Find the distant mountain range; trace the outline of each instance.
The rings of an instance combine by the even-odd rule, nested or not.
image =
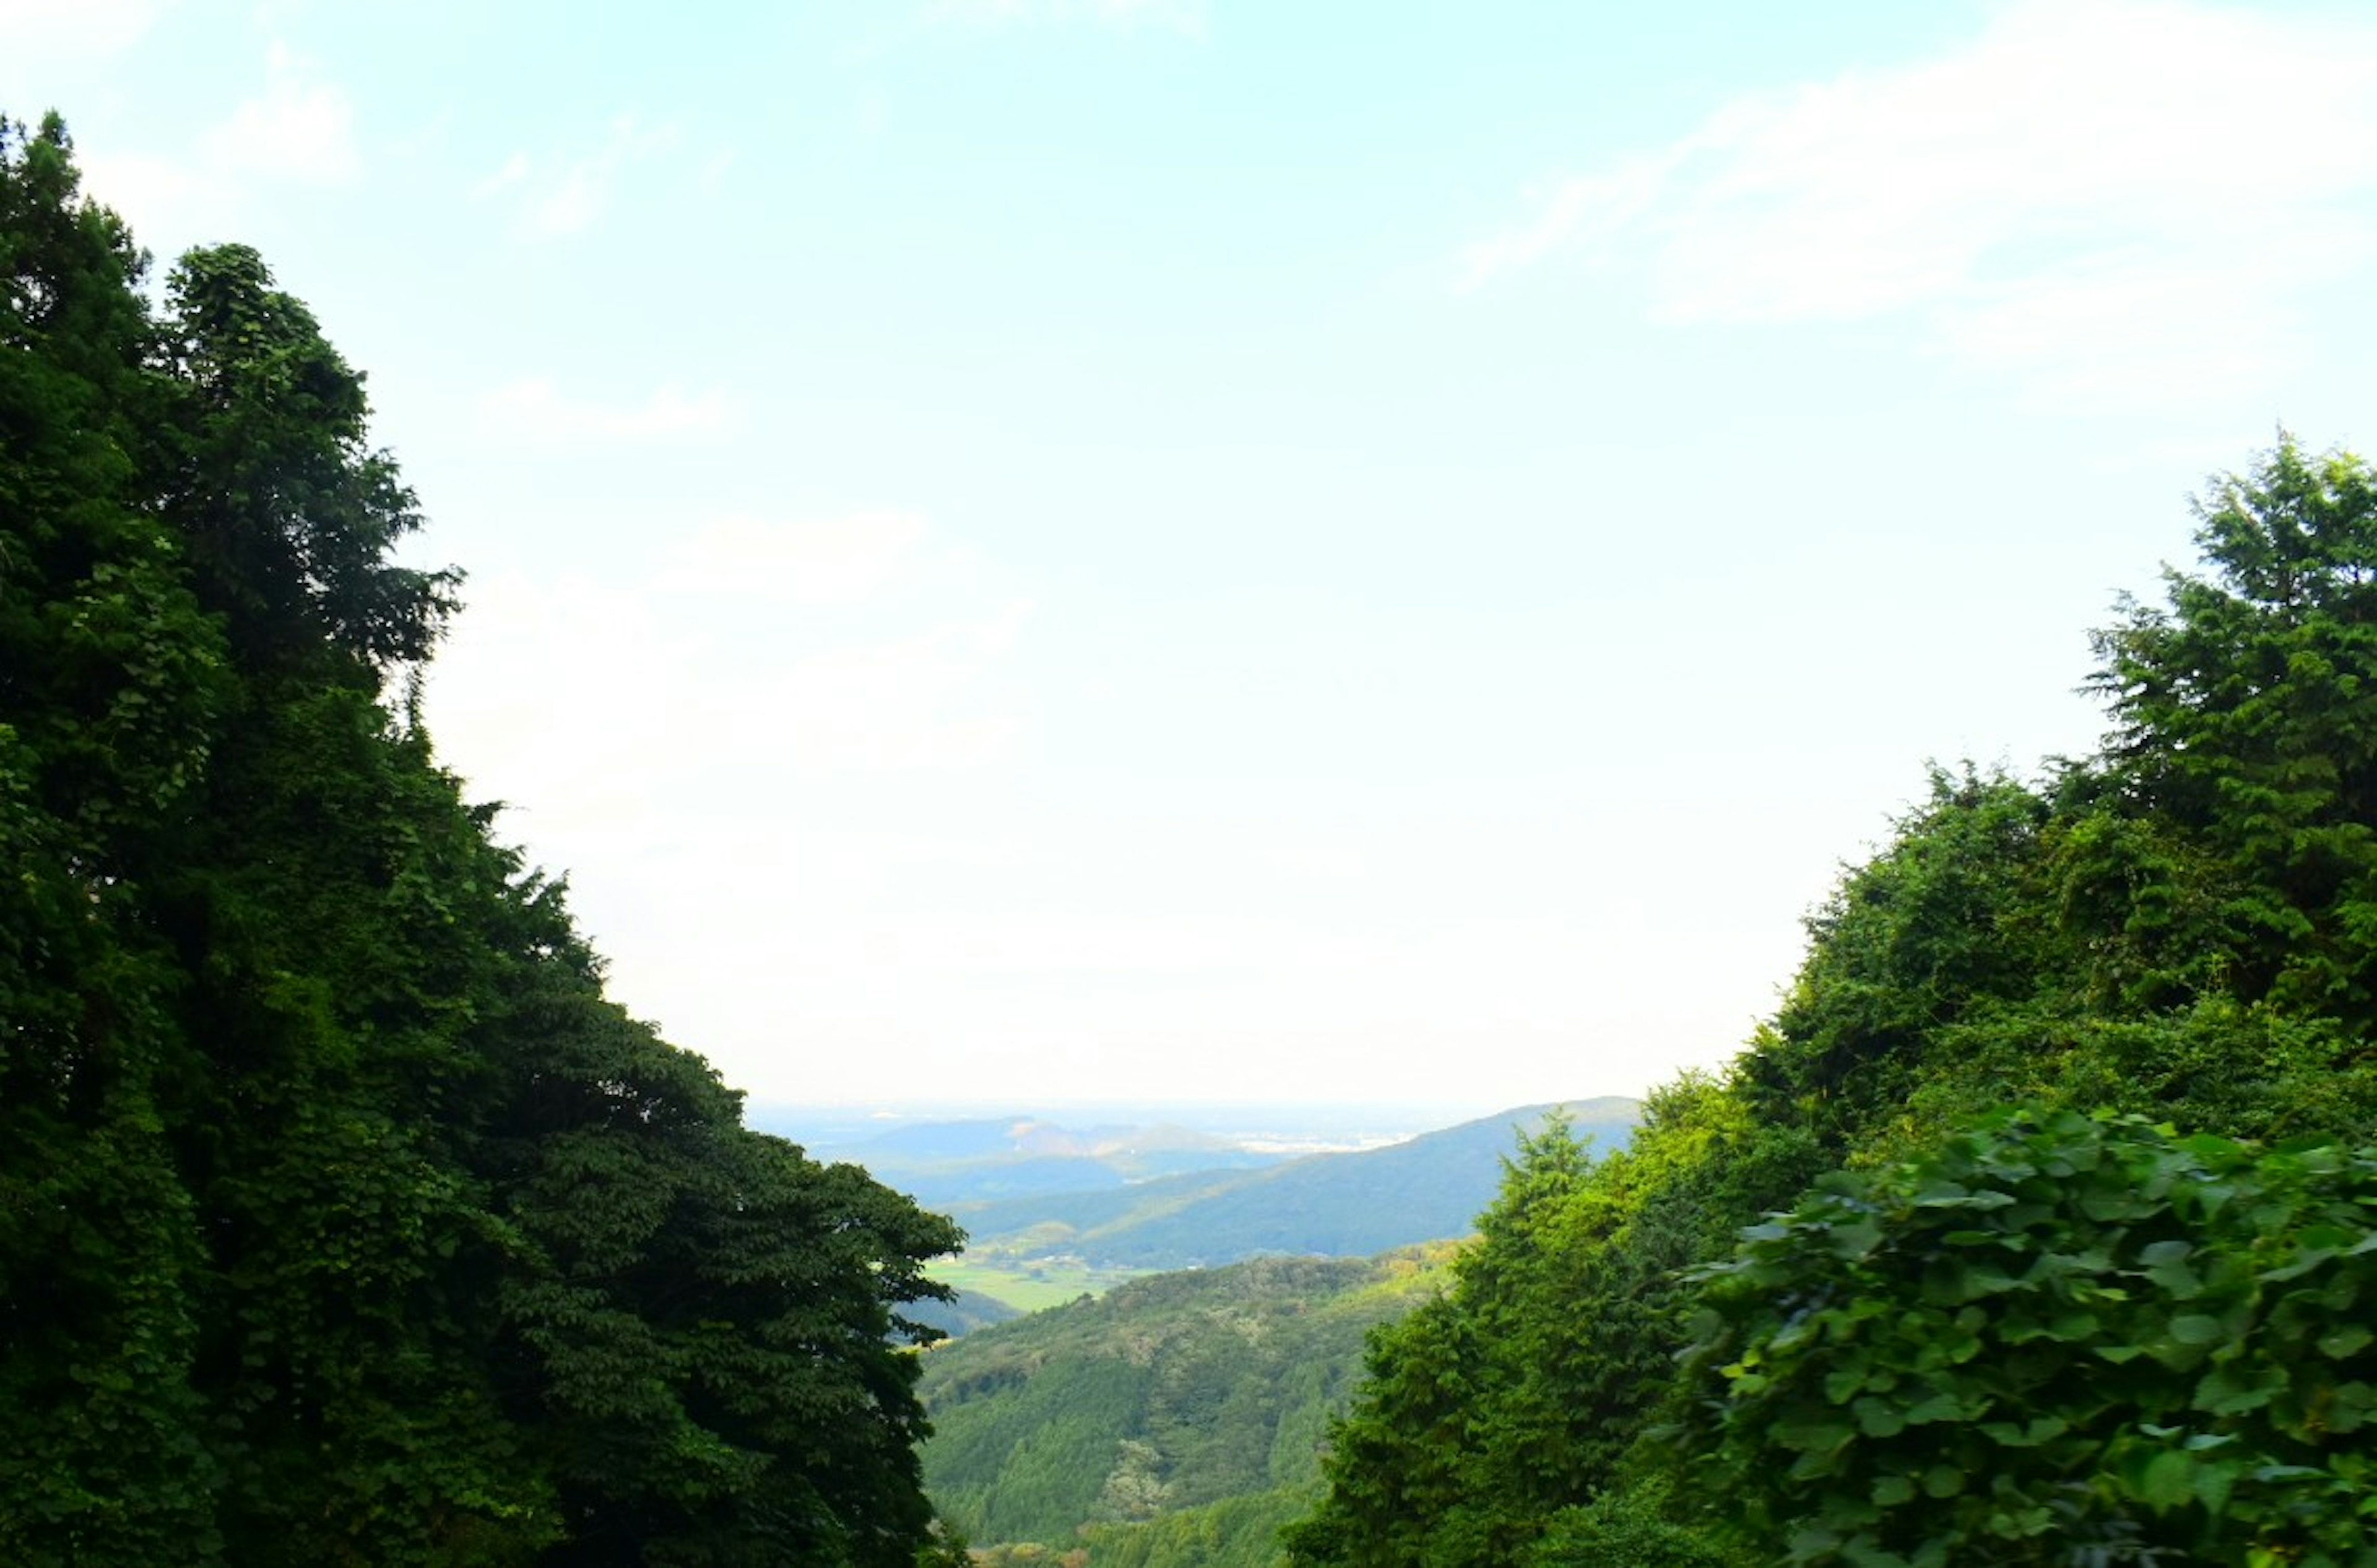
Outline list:
[[[969,1230],[969,1260],[1019,1263],[1068,1256],[1102,1267],[1156,1270],[1214,1266],[1262,1256],[1368,1257],[1400,1246],[1466,1235],[1498,1190],[1505,1156],[1556,1113],[1603,1151],[1623,1146],[1642,1108],[1635,1099],[1608,1097],[1515,1108],[1376,1148],[1288,1158],[1208,1132],[1166,1125],[1070,1128],[1029,1116],[909,1125],[842,1144],[812,1147],[813,1155],[864,1165],[876,1178],[955,1216]]]
[[[1548,1116],[1565,1110],[1576,1130],[1605,1150],[1623,1145],[1640,1111],[1639,1101],[1610,1098],[1523,1107],[1368,1151],[1309,1155],[1250,1169],[1204,1170],[1095,1191],[951,1202],[946,1210],[969,1230],[969,1254],[980,1258],[1074,1255],[1098,1264],[1159,1269],[1213,1266],[1263,1255],[1370,1256],[1402,1245],[1466,1235],[1499,1188],[1504,1156],[1514,1151],[1520,1132],[1539,1131]]]
[[[1002,1309],[969,1295],[952,1311],[951,1328],[973,1331],[926,1353],[922,1388],[936,1430],[922,1451],[927,1488],[943,1515],[971,1538],[985,1565],[1054,1562],[1066,1548],[1085,1544],[1088,1562],[1121,1568],[1257,1568],[1278,1561],[1277,1530],[1312,1505],[1328,1424],[1359,1378],[1365,1334],[1442,1289],[1456,1246],[1496,1196],[1508,1155],[1558,1114],[1603,1152],[1625,1145],[1642,1107],[1634,1099],[1606,1098],[1519,1107],[1380,1147],[1172,1175],[1069,1192],[980,1196],[950,1205],[972,1234],[968,1261],[1079,1259],[1091,1264],[1166,1270],[1007,1323],[982,1323]],[[903,1129],[888,1152],[939,1158],[946,1172],[971,1159],[1047,1158],[1057,1136],[1026,1118],[1010,1123]],[[1155,1142],[1122,1129],[1076,1136],[1088,1157]]]
[[[1028,1115],[906,1125],[854,1141],[810,1147],[817,1159],[860,1164],[878,1179],[938,1209],[997,1199],[1111,1190],[1166,1175],[1254,1168],[1278,1162],[1284,1156],[1247,1147],[1222,1136],[1173,1125],[1108,1125],[1078,1130]]]

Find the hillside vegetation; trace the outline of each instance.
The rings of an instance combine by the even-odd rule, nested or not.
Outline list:
[[[1967,769],[1935,772],[1929,796],[1810,921],[1810,952],[1782,1008],[1726,1073],[1678,1081],[1652,1097],[1630,1146],[1595,1164],[1557,1133],[1530,1139],[1443,1298],[1424,1303],[1376,1342],[1357,1401],[1331,1436],[1327,1497],[1287,1538],[1300,1568],[1767,1564],[2364,1563],[2377,1559],[2377,1477],[2366,1443],[2377,1401],[2377,1338],[2365,1324],[2377,1283],[2377,473],[2351,455],[2311,453],[2285,439],[2244,474],[2215,479],[2198,508],[2202,571],[2169,574],[2162,605],[2128,603],[2094,641],[2111,729],[2095,756],[2049,763],[2034,781]]]
[[[217,245],[181,257],[153,307],[141,291],[147,260],[117,217],[79,198],[68,138],[54,116],[37,131],[0,119],[0,1562],[20,1568],[793,1563],[907,1568],[927,1538],[906,1305],[938,1293],[922,1269],[959,1239],[952,1227],[864,1176],[749,1131],[715,1072],[615,1006],[554,881],[530,869],[437,762],[412,698],[459,591],[459,574],[398,566],[392,551],[422,521],[390,459],[369,445],[364,382],[250,248]]]
[[[1264,1561],[1272,1554],[1279,1527],[1311,1504],[1318,1483],[1320,1437],[1357,1376],[1367,1331],[1406,1311],[1439,1287],[1451,1243],[1367,1259],[1272,1259],[1132,1280],[1107,1294],[972,1333],[930,1353],[920,1387],[935,1426],[924,1451],[927,1487],[944,1517],[978,1545],[1021,1559],[1024,1542],[1059,1552],[1086,1550],[1096,1563]]]

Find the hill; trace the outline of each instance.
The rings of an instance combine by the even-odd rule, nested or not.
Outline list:
[[[1368,1259],[1265,1259],[1218,1269],[1150,1275],[1091,1299],[976,1332],[928,1352],[919,1387],[936,1429],[923,1450],[926,1486],[943,1517],[979,1546],[1031,1542],[1070,1547],[1090,1530],[1090,1562],[1147,1561],[1147,1549],[1170,1532],[1223,1533],[1254,1542],[1268,1562],[1274,1530],[1311,1502],[1326,1421],[1351,1388],[1371,1325],[1393,1320],[1434,1293],[1452,1247],[1443,1243]]]
[[[1555,1112],[1566,1112],[1576,1133],[1604,1150],[1624,1147],[1641,1108],[1637,1101],[1612,1096],[1511,1109],[1371,1151],[1310,1155],[1251,1171],[1206,1172],[1152,1180],[1109,1190],[953,1204],[948,1210],[970,1233],[969,1256],[977,1262],[1073,1254],[1103,1266],[1173,1269],[1212,1266],[1263,1255],[1370,1256],[1400,1246],[1466,1234],[1497,1191],[1515,1133],[1535,1131]]]
[[[1008,1321],[1022,1315],[1023,1309],[985,1292],[955,1289],[947,1300],[924,1300],[912,1304],[904,1315],[907,1320],[924,1328],[947,1336],[959,1336],[990,1324]]]

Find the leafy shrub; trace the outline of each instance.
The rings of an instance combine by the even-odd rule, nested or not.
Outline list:
[[[2110,1118],[2010,1110],[1893,1170],[1827,1177],[1791,1211],[1750,1229],[1735,1258],[1697,1271],[1702,1294],[1673,1422],[1660,1436],[1678,1484],[1774,1560],[1872,1568],[2180,1561],[2320,1565],[2370,1561],[2377,1547],[2377,1464],[2365,1430],[2377,1414],[2377,1336],[2365,1322],[2377,1293],[2377,1154],[2308,1139],[2269,1149]]]

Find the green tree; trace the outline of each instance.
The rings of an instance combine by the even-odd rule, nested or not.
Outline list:
[[[201,1335],[188,1290],[204,1256],[199,1215],[175,1166],[164,1122],[182,1059],[169,1018],[178,971],[142,928],[134,844],[181,810],[224,700],[221,638],[177,580],[172,540],[149,515],[134,462],[147,324],[134,290],[145,262],[114,216],[80,200],[66,132],[54,115],[35,132],[0,116],[0,864],[8,879],[0,901],[0,1557],[31,1565],[161,1562],[212,1550],[217,1470],[203,1437],[203,1406],[188,1378]]]
[[[1689,1078],[1652,1096],[1629,1147],[1595,1163],[1561,1127],[1523,1141],[1495,1205],[1480,1217],[1478,1238],[1454,1264],[1454,1288],[1376,1337],[1356,1403],[1331,1430],[1327,1497],[1285,1536],[1294,1563],[1483,1568],[1523,1561],[1562,1511],[1622,1484],[1626,1455],[1656,1403],[1683,1335],[1678,1269],[1717,1254],[1739,1225],[1797,1191],[1818,1167],[1804,1132],[1759,1127],[1733,1089],[1705,1078]]]
[[[897,1194],[750,1131],[713,1071],[610,1004],[555,883],[530,871],[438,763],[416,713],[387,705],[389,678],[431,653],[459,575],[398,567],[388,553],[420,520],[390,459],[369,445],[363,383],[251,250],[225,245],[185,257],[156,316],[137,289],[147,262],[115,216],[80,198],[66,133],[54,115],[36,131],[0,119],[0,862],[9,879],[0,907],[0,1559],[36,1566],[778,1562],[907,1566],[929,1538],[914,1444],[924,1431],[904,1305],[939,1294],[921,1268],[960,1236]]]
[[[1761,1119],[1808,1126],[1840,1155],[1898,1116],[1914,1087],[1954,1065],[1957,1033],[2013,1013],[2032,1020],[2060,1003],[2064,954],[2041,913],[2041,840],[2050,820],[2050,804],[2020,782],[2001,776],[1932,769],[1929,800],[1899,821],[1892,842],[1869,861],[1846,874],[1834,895],[1808,920],[1809,955],[1775,1017],[1740,1060],[1741,1079]]]
[[[2205,574],[2169,573],[2168,609],[2129,605],[2096,643],[2115,727],[2099,755],[2052,765],[2042,783],[1934,769],[1929,796],[1810,921],[1810,952],[1781,1008],[1721,1081],[1681,1084],[1661,1096],[1631,1148],[1564,1186],[1513,1190],[1483,1224],[1476,1259],[1441,1305],[1380,1342],[1366,1389],[1336,1436],[1327,1499],[1287,1536],[1297,1563],[1463,1564],[1639,1555],[1694,1562],[1727,1503],[1720,1488],[1678,1486],[1636,1441],[1672,1381],[1688,1296],[1676,1272],[1726,1256],[1738,1227],[1786,1206],[1827,1166],[1873,1171],[1929,1151],[2013,1101],[2135,1113],[2238,1137],[2366,1136],[2377,1122],[2377,476],[2348,453],[2312,457],[2285,437],[2245,475],[2216,480],[2198,510]],[[2109,1560],[2168,1538],[2116,1512],[2092,1547]],[[2074,1437],[2065,1482],[2131,1451]],[[2156,1361],[2157,1399],[2193,1386]],[[1788,1321],[1799,1297],[1768,1304]]]
[[[2101,667],[2096,682],[2116,718],[2102,772],[2084,781],[2084,798],[2109,815],[2168,824],[2168,870],[2144,855],[2121,857],[2113,901],[2146,899],[2152,917],[2172,907],[2192,916],[2160,925],[2169,940],[2150,952],[2163,969],[2194,973],[2247,1001],[2268,998],[2290,1009],[2335,1016],[2364,1029],[2377,1017],[2377,472],[2347,451],[2313,456],[2287,436],[2247,474],[2217,477],[2196,508],[2208,575],[2168,574],[2168,608],[2127,604],[2122,620],[2096,639]],[[2219,971],[2203,976],[2185,950],[2208,945],[2223,956]],[[2190,850],[2215,862],[2209,875],[2191,864]],[[2102,876],[2084,890],[2107,897]]]
[[[208,606],[224,613],[244,657],[257,664],[331,649],[376,664],[425,660],[456,601],[460,573],[400,568],[388,554],[422,522],[416,500],[387,452],[369,449],[364,380],[324,339],[309,309],[277,287],[262,258],[249,246],[233,245],[192,250],[171,273],[161,351],[179,395],[162,499],[182,533]]]

